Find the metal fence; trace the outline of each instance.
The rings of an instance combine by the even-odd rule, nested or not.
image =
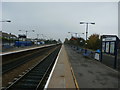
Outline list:
[[[114,61],[115,56],[112,55],[108,55],[104,53],[102,57],[103,57],[105,58],[102,58],[102,62],[101,59],[101,53],[98,53],[98,52],[87,49],[76,46],[70,45],[71,48],[78,53],[84,56],[85,57],[99,61],[104,64],[110,67],[115,69],[114,62],[115,64],[115,59]],[[117,63],[116,70],[119,70],[120,68],[120,49],[118,52]]]
[[[82,54],[85,58],[86,57],[93,59],[100,60],[100,53],[98,53],[98,52],[87,49],[76,46],[71,46],[73,45],[69,46],[75,51],[78,53]]]

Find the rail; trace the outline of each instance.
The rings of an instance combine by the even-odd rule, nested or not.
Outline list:
[[[7,87],[2,89],[3,90],[17,90],[15,89],[20,90],[38,90],[42,88],[43,89],[46,82],[44,81],[48,81],[45,79],[47,79],[48,73],[50,73],[51,70],[58,54],[61,46],[60,45],[57,49],[47,56],[41,61],[33,67],[26,71],[26,73],[25,71],[23,75],[19,75],[21,76],[18,78]]]

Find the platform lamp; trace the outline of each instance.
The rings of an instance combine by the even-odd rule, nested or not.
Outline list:
[[[21,31],[25,31],[26,33],[26,40],[27,38],[27,33],[29,32],[31,31],[26,30],[18,30]],[[33,32],[35,32],[35,30],[30,30]]]
[[[80,34],[83,34],[84,36],[84,33],[78,33],[80,39]]]
[[[71,32],[67,32],[71,34],[71,39],[72,37],[73,36]]]
[[[18,30],[21,31],[25,31],[26,33],[26,42],[27,40],[27,33],[31,31],[34,32],[36,31],[34,30]],[[27,46],[27,41],[26,44]]]
[[[37,44],[38,46],[39,35],[41,34],[37,34]]]
[[[86,24],[86,41],[87,41],[88,29],[88,24],[94,24],[92,25],[96,24],[93,22],[80,22],[80,24]]]
[[[0,21],[1,22],[11,22],[11,20],[2,20],[4,21]]]

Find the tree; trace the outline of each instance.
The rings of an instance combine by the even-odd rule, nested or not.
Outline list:
[[[97,34],[92,34],[86,42],[87,43],[86,47],[90,49],[97,50],[95,49],[100,49],[100,42],[99,35]]]
[[[58,43],[62,43],[63,42],[59,39],[58,38]]]
[[[79,46],[83,47],[85,43],[85,40],[82,38],[71,37],[71,39],[69,40],[66,38],[64,43],[67,44],[76,45],[74,46]]]
[[[78,40],[77,41],[79,46],[83,47],[85,44],[85,40],[82,38],[78,38]]]
[[[66,37],[64,43],[67,44],[69,43],[68,37],[67,39]]]

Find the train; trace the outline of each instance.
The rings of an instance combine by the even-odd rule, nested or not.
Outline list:
[[[19,46],[17,47],[24,46],[29,46],[33,45],[33,42],[31,41],[15,41],[15,46]]]
[[[38,45],[42,45],[46,43],[43,41],[38,42],[26,41],[15,41],[14,47],[15,46],[19,47],[24,46],[32,46],[33,44]]]

